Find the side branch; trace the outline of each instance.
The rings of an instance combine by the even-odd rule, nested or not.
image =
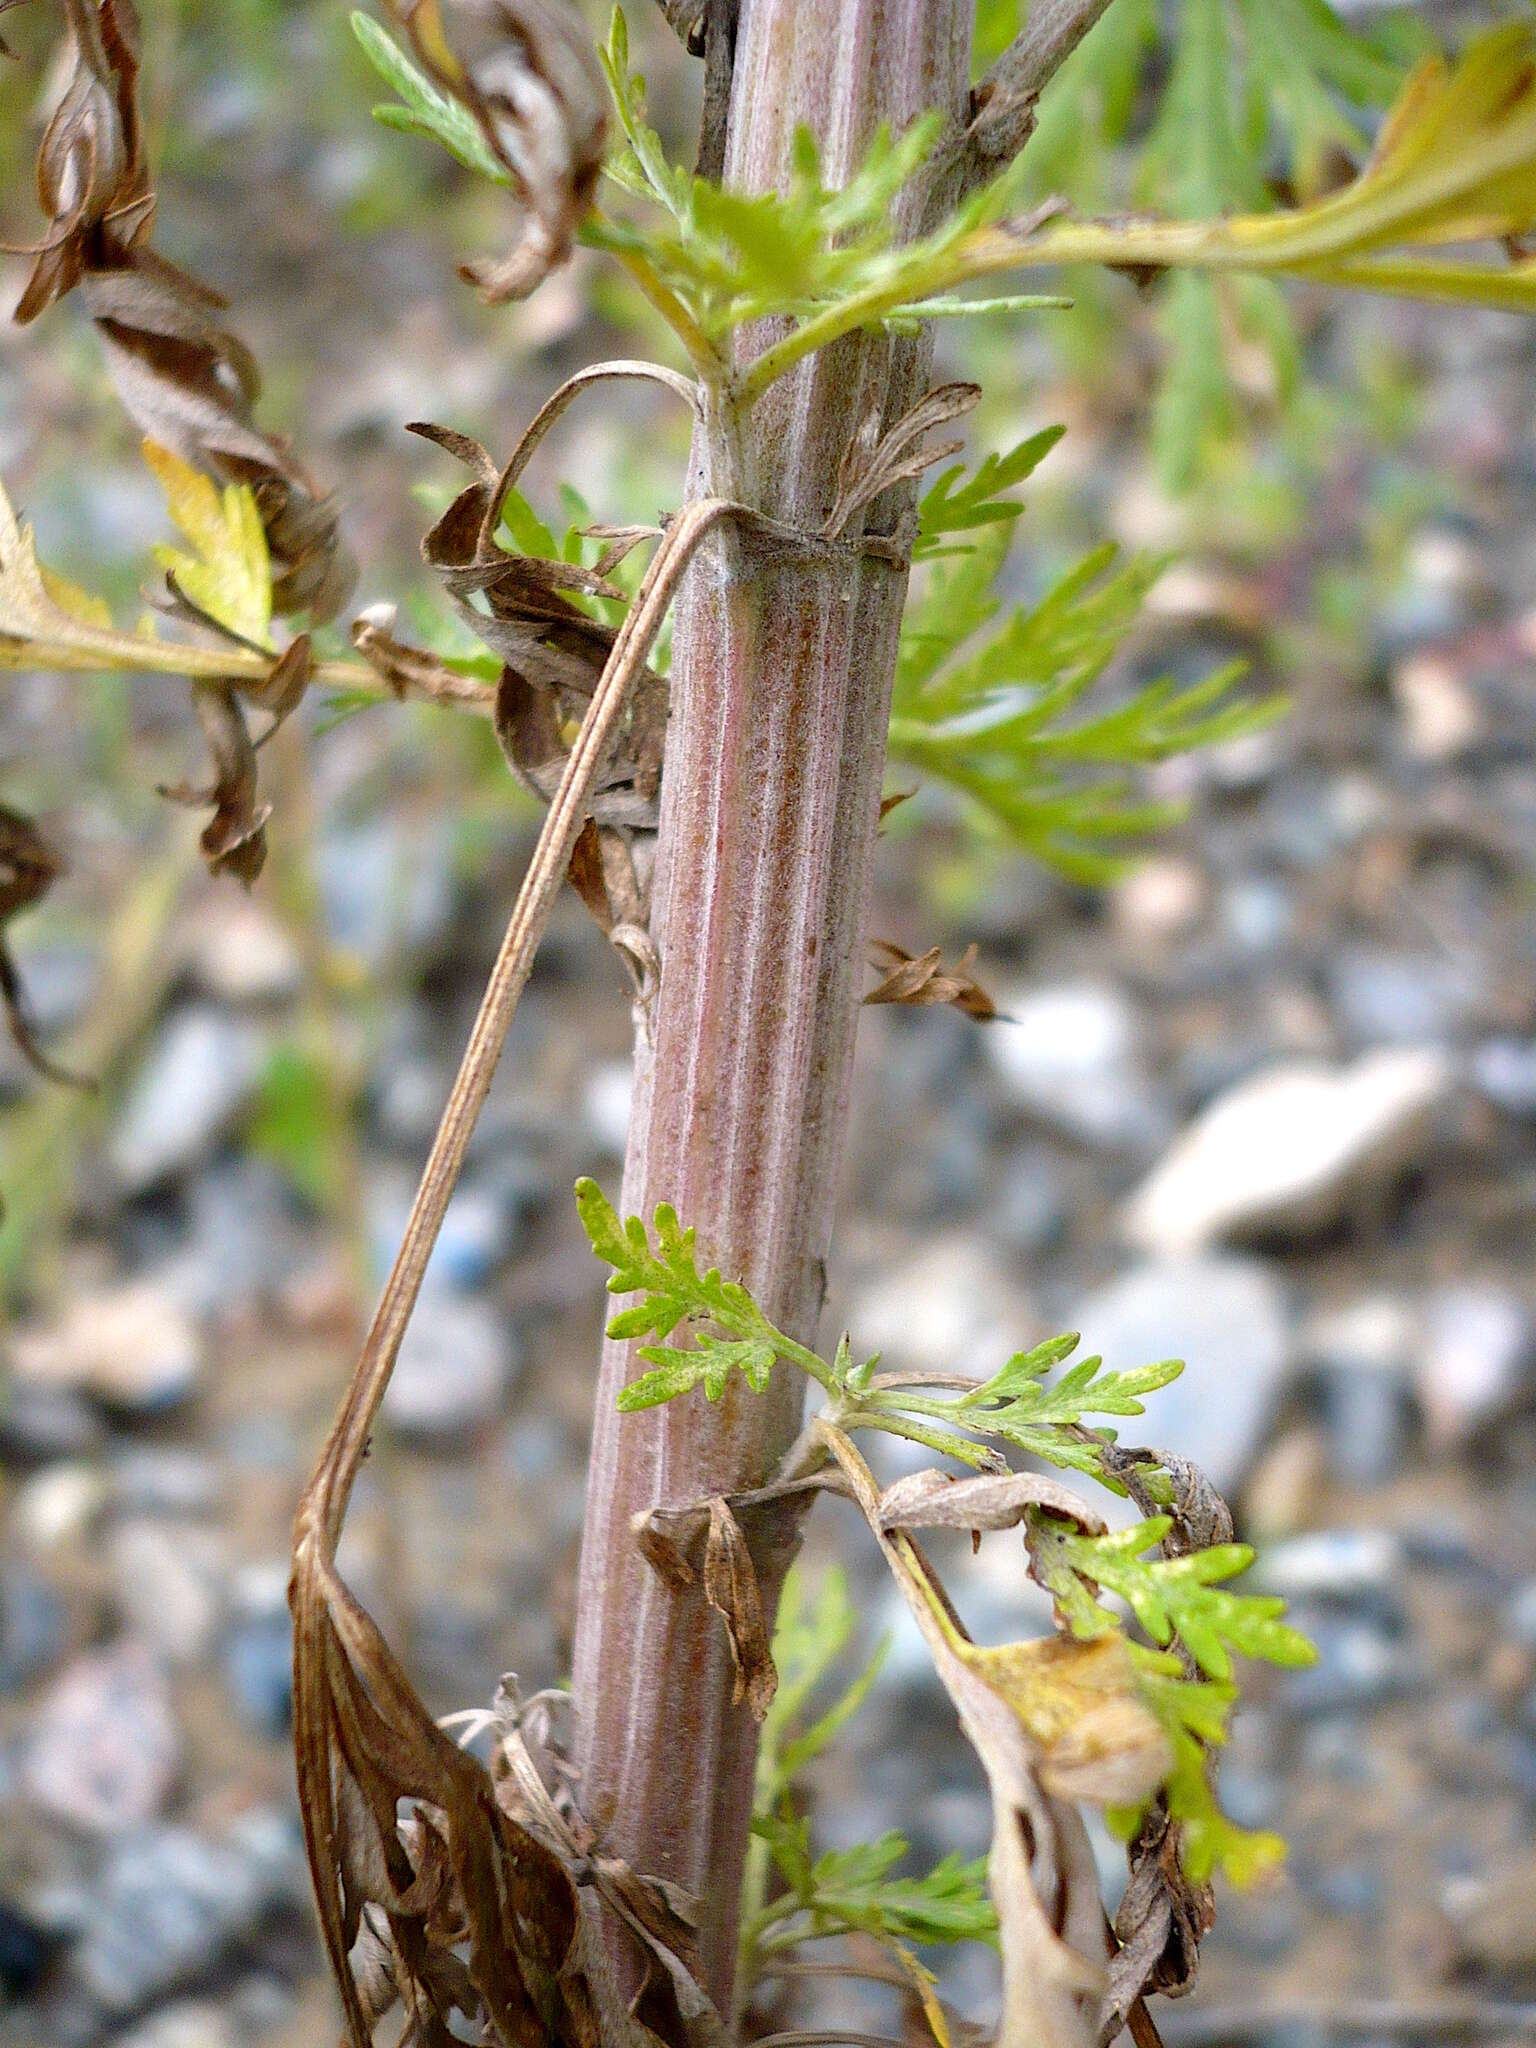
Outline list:
[[[1108,10],[1112,0],[1033,0],[1027,25],[991,66],[971,94],[971,121],[956,143],[953,161],[960,196],[991,180],[1018,155],[1033,133],[1038,96],[1068,57]]]

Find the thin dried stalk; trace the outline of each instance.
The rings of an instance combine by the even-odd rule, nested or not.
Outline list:
[[[520,890],[396,1257],[351,1382],[296,1517],[290,1598],[295,1618],[295,1740],[301,1808],[325,1943],[355,2048],[366,2045],[377,2000],[360,1998],[349,1956],[366,1924],[371,1930],[369,1984],[391,1983],[413,2013],[443,2024],[455,2007],[483,2021],[507,2045],[569,2038],[601,2046],[651,2040],[616,1997],[559,1853],[499,1809],[488,1775],[433,1724],[378,1630],[338,1576],[335,1558],[347,1504],[478,1114],[609,747],[682,570],[703,536],[737,510],[729,502],[705,499],[674,520],[612,648]],[[417,1801],[415,1830],[395,1825],[398,1801]]]

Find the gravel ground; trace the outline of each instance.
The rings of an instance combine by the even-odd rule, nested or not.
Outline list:
[[[861,1026],[856,1118],[827,1320],[895,1363],[984,1362],[1068,1326],[1115,1365],[1182,1353],[1189,1370],[1148,1415],[1147,1434],[1206,1463],[1323,1654],[1311,1672],[1255,1681],[1223,1775],[1230,1810],[1291,1840],[1283,1876],[1222,1906],[1195,1995],[1166,2013],[1167,2042],[1512,2041],[1536,2035],[1536,928],[1535,461],[1528,403],[1536,346],[1513,321],[1363,308],[1317,321],[1308,341],[1318,371],[1358,387],[1373,366],[1414,395],[1395,439],[1344,404],[1183,512],[1150,483],[1117,398],[1061,380],[1031,390],[1028,418],[1071,418],[1061,480],[1029,515],[1042,560],[1097,532],[1188,551],[1156,595],[1132,665],[1195,674],[1235,649],[1296,699],[1284,724],[1163,780],[1193,811],[1137,872],[1094,896],[1013,864],[968,860],[941,813],[901,822],[881,854],[874,931],[913,948],[973,941],[1004,1021],[871,1010]],[[60,824],[72,877],[18,943],[46,1031],[101,1030],[109,1085],[96,1103],[46,1098],[0,1046],[0,1180],[31,1234],[0,1404],[0,2008],[2,2047],[306,2048],[335,2025],[309,1918],[287,1755],[286,1536],[297,1491],[349,1366],[359,1309],[388,1259],[531,828],[480,751],[428,721],[374,713],[277,762],[274,870],[247,904],[194,873],[188,828],[145,793],[184,743],[176,693],[151,689],[128,717],[72,685],[22,679],[0,704],[0,755]],[[533,1688],[565,1671],[600,1291],[568,1197],[578,1171],[616,1185],[627,1103],[625,982],[594,930],[565,904],[520,1015],[348,1530],[346,1566],[438,1712],[484,1701],[506,1668]],[[357,479],[361,545],[390,589],[416,519],[384,426],[435,379],[455,419],[520,416],[574,347],[575,293],[525,332],[514,378],[474,329],[411,319],[443,282],[410,239],[395,240],[396,322],[342,378],[349,341],[312,320],[314,385],[336,382],[322,437]],[[978,1775],[871,1559],[831,1515],[812,1526],[811,1569],[841,1557],[873,1637],[896,1630],[880,1685],[815,1782],[817,1824],[830,1844],[901,1826],[921,1857],[986,1843]],[[35,422],[66,417],[75,361],[5,337],[18,374],[0,401],[0,455],[53,535],[95,503],[90,544],[120,558],[154,515],[130,469],[110,463],[90,485],[58,467]],[[1044,1625],[1018,1555],[999,1537],[956,1589],[981,1638]],[[948,1993],[980,2016],[990,1993],[986,1956],[941,1959]],[[617,463],[629,424],[608,417],[567,457],[585,477]],[[291,243],[253,303],[294,293]],[[105,948],[142,947],[127,1003]]]

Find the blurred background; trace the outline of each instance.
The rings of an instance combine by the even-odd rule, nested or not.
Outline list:
[[[1068,316],[1015,317],[940,336],[940,370],[984,382],[972,453],[1058,420],[1070,431],[1030,486],[1012,575],[1028,597],[1101,538],[1176,554],[1123,658],[1124,678],[1199,677],[1234,655],[1293,700],[1283,723],[1148,780],[1190,814],[1109,887],[1078,888],[965,831],[941,796],[904,805],[880,850],[873,933],[914,950],[971,943],[1003,1021],[877,1008],[861,1021],[857,1102],[826,1325],[897,1364],[982,1368],[1063,1327],[1118,1366],[1186,1357],[1143,1432],[1206,1466],[1322,1654],[1314,1670],[1256,1680],[1221,1779],[1233,1815],[1290,1837],[1284,1875],[1223,1905],[1194,1996],[1162,2019],[1168,2043],[1527,2040],[1536,2032],[1536,721],[1536,329],[1511,317],[1294,294],[1299,380],[1288,390],[1272,348],[1231,336],[1225,397],[1194,462],[1168,455],[1168,329],[1160,304],[1115,278]],[[0,799],[43,820],[69,872],[12,937],[47,1042],[102,1079],[94,1096],[46,1086],[0,1041],[0,2045],[309,2048],[336,2025],[309,1914],[288,1752],[288,1523],[398,1232],[537,821],[480,722],[420,707],[311,706],[263,756],[272,856],[252,894],[203,872],[195,818],[154,794],[197,761],[184,686],[169,680],[7,674],[0,695]],[[331,0],[146,0],[146,94],[165,252],[223,290],[266,375],[265,415],[342,496],[366,600],[397,600],[413,636],[451,644],[415,549],[452,469],[401,422],[437,418],[505,451],[545,394],[581,362],[650,345],[642,311],[585,257],[522,306],[488,313],[452,275],[458,257],[499,246],[501,196],[367,117],[376,86]],[[538,959],[352,1511],[343,1562],[436,1712],[486,1703],[504,1670],[537,1688],[564,1674],[602,1294],[569,1194],[579,1171],[616,1190],[627,1116],[629,996],[621,966],[571,897]],[[166,518],[77,305],[0,330],[0,472],[52,563],[133,614]],[[868,1640],[896,1631],[878,1688],[817,1777],[817,1833],[831,1846],[901,1826],[921,1859],[986,1848],[985,1791],[873,1558],[831,1509],[813,1523],[808,1573],[842,1558]],[[646,519],[676,502],[686,449],[675,413],[623,392],[569,416],[529,473],[542,516]],[[6,19],[22,62],[0,68],[0,235],[33,237],[30,177],[55,21],[39,6]],[[1048,1622],[1006,1538],[956,1584],[974,1634],[993,1641]],[[686,136],[695,81],[637,4],[661,125]],[[985,2016],[992,1964],[984,1951],[935,1959],[959,2007]],[[1192,1147],[1195,1120],[1235,1099],[1236,1143]]]

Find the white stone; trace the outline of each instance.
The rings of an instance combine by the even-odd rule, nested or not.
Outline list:
[[[201,1377],[204,1361],[203,1343],[194,1323],[154,1279],[137,1279],[83,1297],[69,1305],[56,1322],[26,1326],[16,1332],[10,1347],[10,1367],[20,1381],[87,1392],[109,1405],[131,1411],[153,1411],[176,1405],[190,1395]]]
[[[1313,1060],[1277,1064],[1234,1086],[1204,1110],[1178,1138],[1128,1202],[1123,1221],[1130,1242],[1163,1255],[1189,1251],[1221,1238],[1265,1231],[1303,1232],[1327,1226],[1345,1213],[1353,1197],[1368,1185],[1385,1183],[1414,1157],[1436,1109],[1448,1095],[1454,1075],[1448,1057],[1430,1047],[1375,1049],[1341,1070]]]
[[[1016,1286],[1007,1266],[965,1235],[932,1237],[901,1262],[887,1262],[855,1292],[838,1327],[846,1323],[860,1358],[877,1351],[891,1367],[985,1374],[999,1369],[1010,1355],[1045,1333],[1038,1329],[1038,1316]]]
[[[166,1681],[155,1659],[142,1644],[127,1641],[107,1650],[82,1656],[67,1668],[38,1704],[32,1738],[23,1758],[21,1781],[25,1796],[53,1817],[93,1833],[115,1833],[146,1821],[159,1811],[171,1791],[179,1761],[180,1744]]]
[[[202,919],[192,941],[191,968],[206,993],[235,1004],[278,1001],[294,994],[302,983],[303,967],[300,951],[280,921],[262,904],[251,898],[228,900],[227,892],[220,890],[216,909]]]
[[[238,2048],[239,2036],[231,2020],[212,2002],[184,1999],[162,2007],[130,2031],[117,2037],[117,2048]]]
[[[999,1019],[987,1028],[984,1047],[1013,1098],[1032,1115],[1075,1138],[1106,1145],[1143,1142],[1158,1135],[1158,1113],[1140,1050],[1134,1012],[1123,994],[1109,985],[1087,981],[1005,991],[998,998]]]
[[[626,1148],[632,1097],[632,1065],[626,1058],[600,1061],[590,1071],[583,1093],[583,1119],[590,1138],[609,1156],[621,1158]]]
[[[1146,1415],[1115,1423],[1123,1442],[1152,1444],[1194,1461],[1223,1494],[1230,1494],[1256,1455],[1292,1371],[1293,1347],[1283,1288],[1262,1260],[1219,1253],[1140,1265],[1085,1299],[1070,1321],[1083,1335],[1078,1357],[1100,1354],[1109,1370],[1127,1370],[1168,1359],[1183,1359],[1184,1371],[1174,1382],[1146,1398]]]
[[[1512,1405],[1527,1378],[1533,1357],[1533,1318],[1517,1298],[1499,1286],[1471,1281],[1437,1288],[1423,1304],[1423,1340],[1415,1361],[1414,1386],[1434,1445],[1453,1445]]]
[[[107,1485],[103,1476],[89,1464],[67,1460],[44,1468],[27,1479],[17,1490],[12,1510],[12,1527],[19,1541],[39,1551],[54,1549],[86,1531],[106,1503]]]
[[[1484,723],[1478,702],[1458,665],[1435,653],[1420,651],[1406,658],[1394,671],[1390,683],[1403,720],[1404,735],[1409,751],[1420,760],[1439,763],[1459,757],[1481,737]]]
[[[450,1437],[490,1423],[500,1410],[515,1373],[518,1357],[506,1318],[484,1299],[430,1286],[422,1294],[405,1337],[384,1402],[384,1413],[401,1431],[425,1437]]]
[[[1152,856],[1137,863],[1112,889],[1110,901],[1113,919],[1127,939],[1162,942],[1188,934],[1199,923],[1209,907],[1210,893],[1205,875],[1194,862],[1173,855]]]
[[[108,1149],[112,1166],[124,1191],[135,1194],[195,1164],[226,1131],[256,1086],[264,1056],[264,1040],[255,1020],[236,1018],[211,1005],[193,1005],[172,1017],[131,1086]]]
[[[118,1607],[131,1631],[178,1666],[194,1663],[208,1652],[222,1613],[223,1547],[216,1531],[147,1517],[131,1517],[114,1526],[108,1548]]]
[[[1362,1294],[1338,1306],[1313,1313],[1303,1325],[1302,1348],[1319,1365],[1357,1371],[1374,1371],[1405,1378],[1416,1339],[1413,1313],[1401,1299],[1387,1292]]]

